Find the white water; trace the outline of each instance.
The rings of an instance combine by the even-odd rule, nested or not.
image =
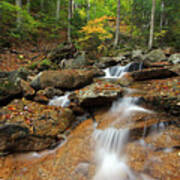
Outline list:
[[[68,92],[63,96],[59,96],[61,97],[55,96],[51,101],[50,99],[49,105],[54,106],[56,106],[67,107],[70,103],[69,97],[70,93]]]
[[[128,72],[129,72],[131,66],[132,68],[133,64],[134,63],[130,63],[125,66],[122,66],[118,65],[107,68],[104,70],[105,74],[105,78],[111,79],[112,77],[112,79],[121,78]],[[141,70],[142,68],[142,63],[140,63],[138,69],[136,66],[135,70]]]
[[[113,127],[104,130],[102,130],[96,129],[93,134],[93,138],[95,141],[95,160],[97,168],[96,169],[96,173],[94,177],[93,176],[93,180],[140,180],[138,179],[144,180],[148,180],[149,178],[144,175],[138,175],[138,178],[128,166],[126,162],[127,162],[127,156],[124,150],[125,146],[125,145],[128,141],[129,134],[129,130],[127,129],[117,129]],[[151,113],[151,111],[145,109],[135,104],[138,103],[138,98],[126,97],[114,103],[109,113],[118,114],[121,112],[123,113],[121,115],[124,120],[125,116],[126,118],[130,118],[129,114],[133,112],[139,112]],[[121,121],[121,117],[119,117],[114,121]]]

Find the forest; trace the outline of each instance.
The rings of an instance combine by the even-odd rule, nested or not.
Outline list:
[[[122,48],[127,45],[130,48],[134,48],[138,46],[150,48],[157,47],[171,46],[179,49],[180,39],[180,2],[177,0],[122,0],[118,1],[112,0],[50,0],[37,0],[33,1],[29,0],[1,0],[0,5],[0,14],[1,18],[0,27],[0,46],[3,47],[15,42],[24,41],[37,42],[40,38],[47,39],[61,39],[64,32],[67,41],[72,42],[81,50],[87,50],[93,48],[100,51],[105,51],[106,47],[108,50],[114,43],[117,48]],[[90,42],[93,42],[92,47],[88,47]],[[121,31],[119,33],[115,31]]]
[[[176,180],[180,179],[180,0],[0,0],[0,180]]]

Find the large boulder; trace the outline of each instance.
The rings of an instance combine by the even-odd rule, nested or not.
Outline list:
[[[14,100],[12,103],[0,110],[0,136],[1,140],[0,145],[0,151],[3,152],[31,151],[42,150],[54,146],[59,141],[58,136],[66,130],[74,119],[74,116],[71,110],[67,108],[63,108],[57,107],[47,106],[33,102],[23,99],[21,100]]]
[[[94,73],[93,71],[83,70],[63,70],[59,71],[46,71],[42,72],[39,74],[32,80],[31,85],[33,88],[38,89],[43,89],[47,87],[54,87],[56,88],[70,90],[80,88],[91,83],[93,79],[94,75]]]
[[[137,71],[131,72],[131,74],[132,78],[136,81],[140,81],[152,79],[158,79],[171,77],[176,76],[178,75],[176,73],[172,71],[167,68],[155,68],[153,69],[148,69]]]
[[[174,54],[169,57],[168,61],[174,64],[180,64],[180,53],[176,53],[178,54]]]
[[[106,106],[111,105],[113,101],[117,99],[118,97],[122,96],[122,94],[124,91],[122,87],[113,83],[105,81],[102,81],[98,80],[98,81],[80,90],[75,91],[75,97],[77,98],[79,105],[85,107],[92,108],[100,106]]]
[[[146,54],[144,58],[147,60],[149,60],[151,62],[160,62],[166,59],[166,57],[164,53],[161,49],[155,49],[157,50],[153,50],[147,54]]]

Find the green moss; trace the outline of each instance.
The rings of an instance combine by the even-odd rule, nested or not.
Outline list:
[[[42,60],[39,64],[39,66],[44,66],[49,67],[53,64],[52,63],[49,59],[46,59]]]
[[[33,70],[37,68],[38,64],[38,62],[34,62],[32,63],[27,67],[32,70]]]

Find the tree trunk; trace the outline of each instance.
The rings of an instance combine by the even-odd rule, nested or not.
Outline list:
[[[151,17],[150,28],[149,41],[148,48],[151,49],[153,45],[153,41],[154,27],[155,12],[156,6],[156,0],[152,0],[152,4]]]
[[[164,0],[162,0],[161,3],[161,11],[160,24],[160,30],[164,29],[163,28],[164,18],[164,7],[165,3],[164,5]]]
[[[87,21],[91,20],[90,19],[90,0],[87,0]]]
[[[17,20],[16,18],[17,26],[19,28],[20,28],[22,20],[21,15],[21,14],[18,10],[17,15]],[[22,8],[22,0],[16,0],[16,6],[19,6],[17,7]]]
[[[71,35],[71,28],[72,14],[72,0],[69,0],[68,14],[68,42],[71,43],[72,42]]]
[[[56,9],[57,7],[56,12],[56,20],[59,20],[60,16],[60,5],[61,1],[59,0],[57,0],[57,5]]]
[[[29,14],[30,11],[30,0],[27,0],[27,10]]]
[[[114,46],[115,48],[118,44],[120,31],[120,0],[118,0],[117,3],[118,3],[117,6],[117,13],[116,26],[115,38],[114,42]]]
[[[44,0],[41,0],[40,3],[41,12],[42,11],[44,11]]]

